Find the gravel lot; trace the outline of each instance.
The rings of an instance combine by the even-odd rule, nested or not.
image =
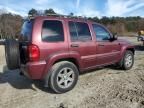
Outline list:
[[[4,49],[1,45],[0,48],[0,52],[1,50],[0,57],[0,108],[144,108],[144,47],[143,47],[139,45],[141,44],[136,42],[136,38],[128,37],[124,39],[126,39],[132,42],[136,45],[136,50],[135,63],[133,69],[126,71],[119,70],[112,67],[108,67],[100,69],[97,69],[92,72],[86,73],[81,75],[78,82],[77,86],[71,91],[67,93],[63,94],[54,94],[50,89],[46,89],[41,86],[43,82],[37,81],[33,81],[24,77],[19,75],[18,70],[14,71],[9,71],[6,69],[5,62]]]

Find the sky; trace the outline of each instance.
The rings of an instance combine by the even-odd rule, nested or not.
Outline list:
[[[68,15],[68,14],[72,12],[74,15],[90,17],[98,16],[96,17],[109,16],[107,17],[114,16],[119,16],[123,17],[128,16],[139,16],[144,17],[144,11],[143,13],[144,7],[144,0],[1,0],[0,3],[0,9],[4,9],[8,11],[9,12],[16,14],[20,14],[22,16],[26,16],[29,10],[33,8],[37,9],[38,10],[43,10],[51,8],[55,10],[54,11],[60,14]]]

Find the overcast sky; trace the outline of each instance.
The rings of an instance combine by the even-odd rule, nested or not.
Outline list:
[[[0,9],[3,8],[4,8],[8,11],[13,13],[23,15],[21,16],[26,16],[28,12],[31,8],[36,8],[34,9],[42,10],[52,8],[58,13],[63,14],[68,14],[72,12],[76,15],[89,16],[99,16],[97,17],[106,16],[140,16],[144,17],[144,0],[1,0],[0,3]]]

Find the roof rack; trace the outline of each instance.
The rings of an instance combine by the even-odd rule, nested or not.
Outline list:
[[[83,19],[87,20],[87,17],[83,16],[76,16],[68,15],[56,14],[48,14],[45,16],[53,16],[58,17],[62,18],[60,17],[67,18],[72,18],[79,19]]]
[[[52,16],[63,17],[67,17],[67,15],[57,14],[46,14],[46,16]]]
[[[27,19],[30,20],[35,18],[37,16],[35,15],[28,14],[28,15]]]
[[[88,18],[84,16],[77,16],[67,15],[57,14],[53,14],[39,15],[33,15],[29,14],[28,17],[29,20],[33,19],[37,16],[52,16],[62,18],[68,18],[81,19],[88,20]]]

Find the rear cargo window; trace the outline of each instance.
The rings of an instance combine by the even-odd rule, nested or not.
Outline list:
[[[33,20],[28,21],[30,20],[28,20],[24,22],[22,28],[21,35],[20,39],[26,41],[30,41],[32,33],[33,21]]]
[[[55,42],[64,41],[64,37],[63,26],[61,21],[53,20],[45,20],[43,24],[42,33],[42,41],[49,42]]]

